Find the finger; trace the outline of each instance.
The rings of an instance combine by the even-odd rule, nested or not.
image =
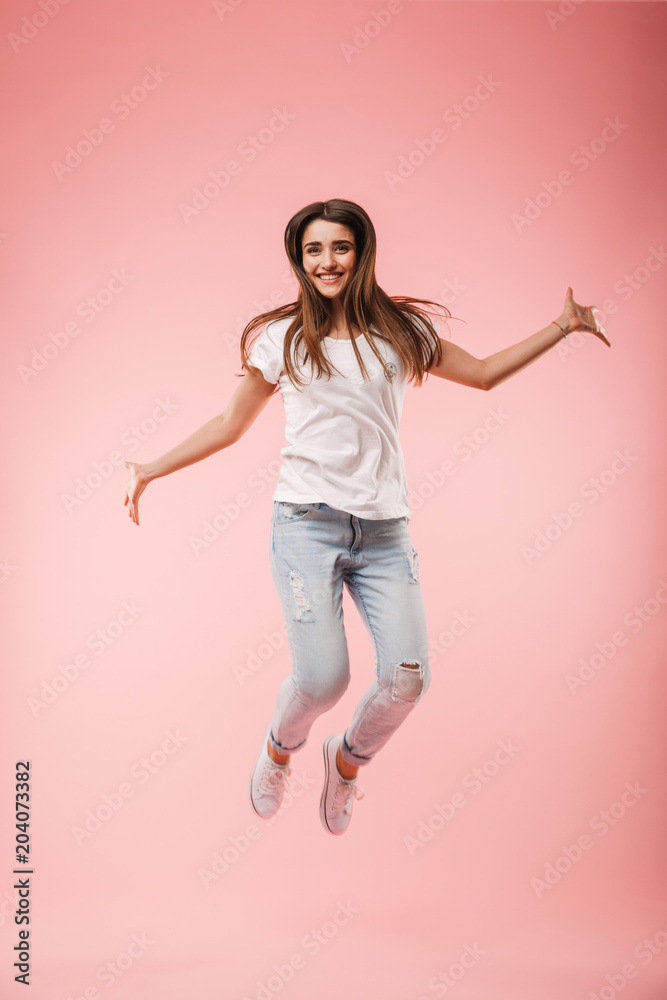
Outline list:
[[[605,332],[605,328],[600,324],[598,318],[594,316],[593,319],[595,327],[595,330],[599,335],[600,333],[608,344],[610,342],[604,336]],[[595,307],[592,308],[592,313],[597,313],[599,310]]]

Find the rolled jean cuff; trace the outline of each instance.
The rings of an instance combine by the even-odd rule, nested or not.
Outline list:
[[[366,758],[358,756],[348,749],[344,734],[340,747],[340,753],[343,760],[354,766],[362,767],[370,763],[371,763],[372,758]]]
[[[275,751],[282,756],[290,755],[299,751],[304,746],[307,741],[306,739],[302,740],[294,749],[285,748],[278,744],[273,736],[272,731],[269,731],[268,740]]]

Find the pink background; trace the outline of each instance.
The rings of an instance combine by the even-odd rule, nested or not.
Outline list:
[[[21,0],[2,12],[5,146],[2,204],[4,520],[1,548],[4,621],[0,900],[0,995],[25,996],[14,980],[14,763],[28,757],[32,768],[31,998],[351,998],[491,1000],[663,1000],[667,993],[667,931],[664,685],[667,578],[664,439],[665,301],[664,123],[666,7],[655,3],[558,3],[318,2],[291,0],[71,2]],[[437,298],[457,316],[442,332],[481,358],[541,329],[560,313],[568,283],[579,303],[598,305],[613,349],[590,337],[573,337],[488,395],[436,379],[407,391],[402,430],[435,674],[428,697],[358,782],[366,793],[344,838],[328,837],[320,825],[321,740],[343,729],[373,670],[370,641],[346,597],[354,682],[293,762],[296,791],[274,823],[262,825],[248,805],[247,782],[289,660],[268,560],[269,522],[283,429],[282,404],[275,398],[239,445],[148,487],[138,529],[126,514],[124,458],[146,461],[164,453],[224,407],[237,384],[239,335],[249,316],[294,297],[281,238],[287,221],[302,205],[337,196],[359,202],[379,233],[378,281],[387,292]],[[218,515],[217,527],[197,554],[192,543]],[[210,181],[234,159],[237,173]]]

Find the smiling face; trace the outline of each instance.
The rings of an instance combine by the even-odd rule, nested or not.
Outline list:
[[[305,229],[302,240],[302,263],[304,270],[319,292],[326,298],[335,299],[339,297],[350,281],[356,265],[356,257],[354,237],[352,231],[341,224],[322,219],[312,221]]]

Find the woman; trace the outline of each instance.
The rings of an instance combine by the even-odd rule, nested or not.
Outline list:
[[[325,830],[338,836],[348,828],[354,798],[364,795],[356,785],[358,769],[370,762],[427,691],[430,681],[426,624],[419,580],[418,555],[410,542],[406,476],[397,430],[407,382],[422,385],[426,373],[486,391],[527,366],[572,331],[588,331],[610,345],[594,316],[596,309],[577,305],[568,286],[562,315],[531,337],[482,360],[438,336],[440,326],[429,319],[425,307],[438,305],[430,300],[387,296],[375,280],[376,235],[368,214],[353,202],[336,199],[307,205],[288,222],[284,246],[300,287],[297,301],[257,316],[246,326],[241,339],[242,380],[224,411],[162,457],[144,465],[126,461],[130,474],[125,499],[131,519],[139,525],[138,501],[148,482],[201,460],[239,440],[278,389],[285,405],[287,443],[273,504],[270,553],[272,572],[284,615],[293,670],[279,688],[274,713],[250,781],[250,799],[255,812],[264,819],[274,815],[282,802],[291,754],[303,748],[314,720],[338,701],[350,683],[349,660],[342,615],[342,592],[345,584],[370,634],[375,649],[375,678],[363,695],[344,734],[330,735],[324,742],[324,784],[319,808]],[[252,333],[265,327],[251,347]]]

